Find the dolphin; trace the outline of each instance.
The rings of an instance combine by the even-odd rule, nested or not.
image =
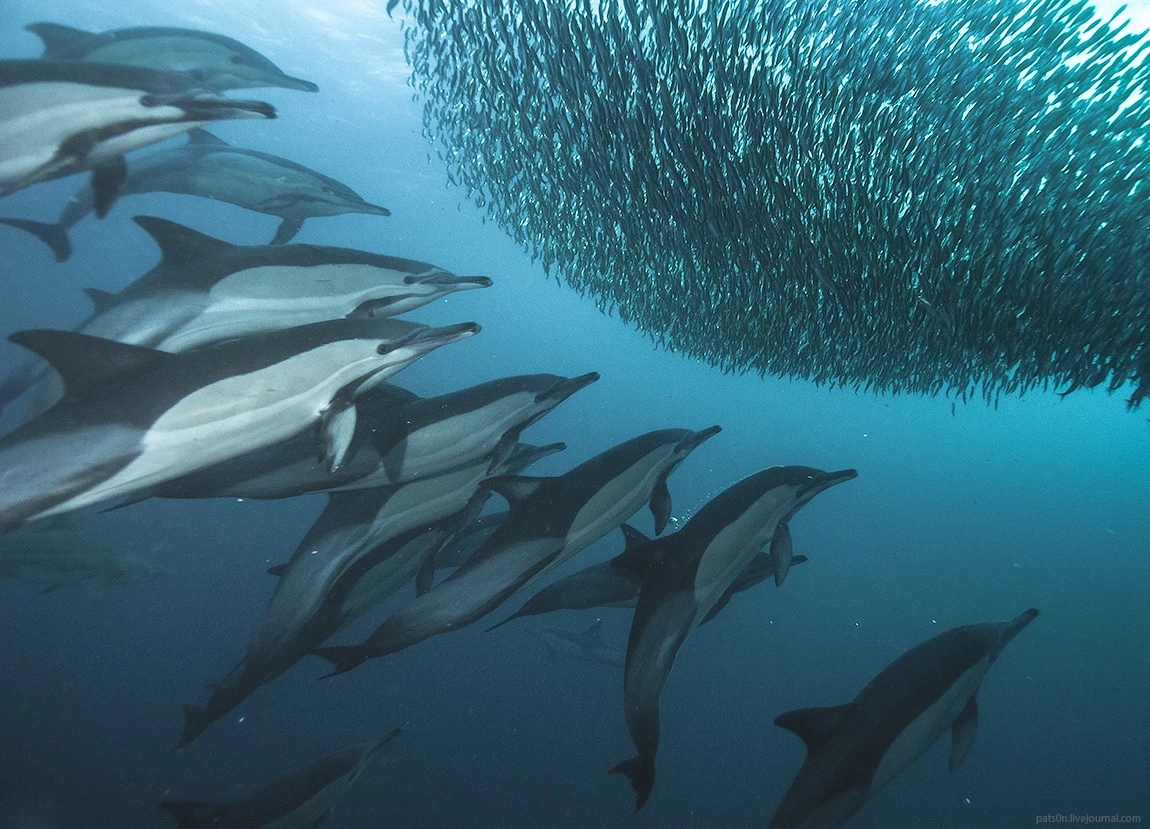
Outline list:
[[[329,442],[329,462],[336,465],[345,453],[349,422],[354,420],[354,395],[401,370],[431,350],[477,333],[478,325],[468,324],[435,329],[387,318],[334,320],[241,338],[176,355],[72,332],[20,331],[9,338],[45,358],[64,379],[66,394],[57,405],[0,439],[0,529],[10,529],[33,520],[80,509],[112,498],[125,497],[256,447],[270,445],[312,425],[335,439]]]
[[[0,163],[0,197],[34,184],[84,171],[93,171],[88,209],[103,217],[121,191],[126,175],[124,154],[213,121],[243,118],[275,118],[275,108],[264,102],[221,98],[189,75],[131,66],[26,60],[0,60],[0,147],[4,148]]]
[[[206,706],[184,705],[186,724],[177,747],[187,745],[215,721],[234,708],[260,686],[280,676],[331,635],[410,582],[428,559],[464,518],[481,508],[489,493],[478,488],[488,474],[490,459],[481,460],[449,473],[396,486],[331,493],[327,507],[305,535],[289,562],[268,571],[281,578],[244,658],[214,690]],[[513,454],[514,461],[496,470],[514,474],[541,457],[564,448],[559,444]]]
[[[798,735],[806,743],[807,757],[769,825],[773,829],[834,829],[842,826],[877,791],[927,750],[949,728],[952,738],[949,767],[953,773],[968,755],[976,735],[978,718],[976,695],[985,674],[1007,643],[1039,614],[1031,608],[1011,620],[968,625],[951,629],[907,651],[879,674],[847,705],[802,709],[780,715],[774,722]]]
[[[437,569],[455,569],[467,561],[486,541],[495,530],[505,521],[509,514],[508,509],[496,512],[488,513],[477,517],[462,528],[437,552],[435,562]]]
[[[198,196],[226,202],[254,211],[279,217],[282,221],[271,243],[279,245],[290,241],[308,218],[354,213],[389,216],[389,209],[367,202],[346,185],[300,164],[266,153],[235,147],[202,129],[190,129],[187,144],[158,149],[133,159],[123,175],[119,190],[124,195],[159,192]],[[100,217],[100,193],[93,188],[84,188],[69,201],[55,224],[8,218],[0,222],[32,233],[50,247],[57,261],[64,261],[72,255],[68,231],[95,208]],[[87,64],[62,64],[83,67]]]
[[[636,607],[643,582],[641,570],[642,559],[625,552],[613,559],[584,569],[542,588],[515,613],[488,629],[493,630],[517,618],[548,613],[560,610],[576,610],[603,607]],[[776,573],[776,564],[770,553],[760,552],[739,575],[700,624],[710,621],[729,601],[734,594],[747,590]],[[806,562],[806,556],[799,555],[792,558],[791,565]],[[625,523],[624,532],[638,533]],[[440,558],[446,557],[448,552],[446,548],[439,553]]]
[[[610,532],[649,501],[657,532],[663,530],[670,516],[671,504],[666,477],[697,447],[721,429],[716,426],[697,432],[680,428],[649,432],[608,449],[559,477],[504,476],[486,480],[483,486],[504,496],[510,503],[510,516],[472,557],[446,579],[399,610],[360,645],[324,647],[314,651],[334,664],[332,675],[345,672],[371,658],[387,655],[434,636],[470,624],[488,613],[529,582]]]
[[[624,677],[624,714],[639,755],[617,765],[610,772],[627,775],[636,794],[636,813],[647,802],[654,784],[655,758],[659,740],[659,695],[672,669],[677,652],[691,630],[702,621],[782,524],[821,491],[858,476],[852,469],[830,473],[804,466],[784,466],[759,471],[728,488],[697,511],[678,532],[650,542],[635,530],[628,534],[628,556],[646,563],[640,569],[643,581],[630,633]]]
[[[585,630],[576,632],[558,628],[545,628],[532,632],[547,648],[549,653],[553,658],[559,656],[575,660],[596,662],[610,666],[622,668],[625,662],[625,653],[622,648],[614,648],[603,642],[602,629],[602,620],[598,620]]]
[[[24,27],[43,41],[44,49],[41,59],[52,61],[122,64],[188,73],[210,89],[220,92],[231,89],[266,87],[277,87],[313,92],[319,89],[314,83],[287,75],[264,56],[230,37],[192,29],[168,27],[129,27],[96,33],[49,22],[35,22]]]
[[[96,309],[75,329],[82,333],[176,353],[223,340],[340,317],[392,316],[413,310],[457,291],[489,287],[492,280],[479,276],[458,276],[428,263],[343,248],[296,244],[276,247],[234,245],[160,218],[139,216],[134,219],[156,242],[162,255],[158,265],[117,294],[88,289]],[[0,407],[20,396],[44,372],[43,363],[34,359],[0,383]],[[60,395],[59,382],[40,390],[32,414],[49,407]]]
[[[342,751],[310,764],[226,804],[219,804],[201,801],[168,801],[160,804],[176,819],[178,829],[313,829],[325,821],[334,806],[358,780],[381,753],[382,748],[403,732],[397,728],[369,745]]]
[[[114,584],[133,583],[168,574],[167,570],[150,559],[105,543],[91,536],[69,519],[62,517],[0,536],[0,580],[11,579],[33,583],[48,593],[66,585],[81,584],[96,592]]]
[[[179,498],[231,497],[252,498],[281,498],[312,492],[365,488],[396,484],[444,472],[502,449],[504,455],[513,448],[521,432],[573,394],[599,378],[594,372],[570,379],[548,374],[511,376],[427,399],[415,398],[399,404],[391,390],[370,391],[358,397],[356,430],[351,439],[349,458],[334,472],[322,462],[315,430],[301,431],[284,442],[246,453],[195,474],[172,481],[149,492],[152,497]]]

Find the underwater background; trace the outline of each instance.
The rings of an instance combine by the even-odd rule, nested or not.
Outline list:
[[[0,39],[5,57],[37,57],[40,43],[22,27],[42,19],[93,30],[139,25],[189,26],[232,36],[321,88],[315,95],[261,88],[280,113],[276,122],[212,125],[218,136],[319,169],[393,212],[390,218],[352,215],[308,221],[297,241],[355,247],[434,263],[455,273],[490,275],[493,288],[454,295],[406,316],[425,324],[482,323],[482,333],[407,368],[395,382],[422,395],[441,393],[510,374],[600,372],[602,379],[524,433],[531,443],[567,442],[567,451],[541,461],[530,474],[557,474],[620,441],[650,429],[724,427],[670,479],[674,516],[680,521],[732,483],[765,466],[789,464],[858,469],[859,479],[818,499],[791,522],[796,552],[810,557],[780,590],[766,584],[736,598],[720,619],[689,637],[663,694],[659,779],[649,805],[634,818],[629,788],[606,770],[633,752],[622,715],[622,671],[600,664],[552,659],[529,629],[557,625],[579,630],[601,617],[609,639],[624,648],[631,612],[616,608],[519,621],[488,634],[481,623],[320,683],[327,666],[312,657],[258,692],[193,744],[175,753],[183,703],[196,700],[240,658],[275,584],[266,567],[285,561],[323,505],[320,495],[281,501],[152,501],[79,519],[95,538],[153,557],[170,574],[101,591],[0,582],[0,827],[165,827],[174,823],[157,805],[164,799],[229,799],[323,755],[402,727],[405,733],[335,809],[330,827],[765,826],[803,758],[802,742],[771,722],[793,708],[843,703],[904,650],[950,627],[1040,608],[1038,623],[1015,642],[982,686],[980,735],[963,769],[947,774],[944,745],[937,745],[866,805],[851,827],[1012,827],[1052,814],[1150,815],[1150,423],[1100,387],[1060,397],[1051,390],[964,403],[945,396],[878,395],[768,377],[729,374],[667,351],[552,278],[447,181],[408,81],[400,13],[389,19],[382,2],[73,2],[0,0]],[[5,229],[0,242],[0,331],[72,326],[90,310],[81,288],[119,289],[153,265],[158,251],[131,216],[159,215],[234,242],[256,244],[271,238],[276,220],[217,202],[178,196],[126,196],[103,221],[87,218],[71,233],[75,256],[58,265],[35,239]],[[81,181],[72,177],[8,196],[0,212],[49,221]],[[622,536],[615,532],[565,565],[559,576],[619,553]],[[379,610],[338,638],[356,642],[387,614]],[[24,358],[19,347],[1,345],[5,371]],[[6,432],[20,421],[17,405],[0,420]],[[1130,12],[1146,28],[1150,7]]]

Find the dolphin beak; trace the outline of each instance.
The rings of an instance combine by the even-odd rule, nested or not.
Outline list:
[[[416,345],[422,348],[432,349],[462,340],[475,334],[481,330],[481,326],[476,323],[464,323],[456,325],[429,329],[418,332],[407,344]]]
[[[316,92],[320,89],[315,83],[302,79],[286,75],[282,75],[276,79],[280,87],[301,91]]]
[[[600,375],[596,372],[590,372],[583,375],[558,382],[545,391],[536,396],[536,402],[540,403],[545,400],[555,399],[561,402],[599,379]]]
[[[363,202],[359,207],[361,213],[368,214],[386,216],[390,216],[392,215],[390,210],[384,207],[365,202]]]
[[[687,453],[691,452],[707,440],[717,434],[721,431],[721,426],[715,425],[706,429],[692,433],[683,439],[677,447],[678,451]]]
[[[1039,610],[1032,608],[1025,611],[1005,624],[1002,631],[998,648],[1000,650],[1024,628],[1039,615]]]
[[[802,499],[807,500],[824,491],[836,485],[857,477],[857,471],[853,469],[847,469],[833,472],[823,473],[812,480],[799,494]]]
[[[490,278],[482,276],[458,276],[445,272],[440,272],[419,281],[423,284],[447,287],[453,287],[457,289],[484,288],[489,287],[494,283]]]

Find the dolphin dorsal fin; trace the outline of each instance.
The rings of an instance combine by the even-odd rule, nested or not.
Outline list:
[[[775,724],[788,730],[800,737],[807,746],[808,751],[814,751],[825,742],[841,721],[844,714],[852,707],[853,702],[838,706],[798,709],[782,714],[774,720]]]
[[[230,147],[231,145],[226,142],[205,129],[197,127],[187,131],[188,145]]]
[[[114,293],[95,288],[86,288],[82,290],[89,298],[93,304],[94,309],[97,313],[101,313],[116,304],[118,296]]]
[[[533,495],[546,480],[546,478],[514,475],[506,475],[489,478],[482,482],[481,486],[497,493],[505,498],[509,503],[513,505]]]
[[[602,618],[596,621],[580,634],[580,637],[584,646],[590,647],[598,643],[602,637]]]
[[[80,29],[49,22],[36,22],[25,26],[25,30],[34,33],[43,41],[44,51],[42,58],[51,60],[82,47],[83,43],[96,36],[93,33]]]
[[[171,221],[156,217],[140,215],[132,219],[152,237],[161,250],[162,264],[171,267],[182,276],[185,272],[189,275],[179,282],[203,286],[204,280],[192,276],[202,270],[210,272],[215,270],[195,267],[207,257],[217,258],[225,252],[234,249],[235,245]],[[213,274],[207,287],[219,280],[220,274]]]
[[[651,562],[652,557],[650,549],[651,540],[641,532],[625,522],[620,528],[624,534],[625,544],[625,550],[609,562],[614,567],[630,570],[637,573],[643,572]]]
[[[195,829],[200,826],[205,825],[207,821],[214,816],[212,812],[217,808],[216,804],[203,801],[169,801],[161,803],[161,807],[168,811],[176,820],[178,829]]]
[[[172,355],[153,349],[127,344],[70,331],[38,330],[27,330],[13,333],[8,340],[28,349],[44,359],[59,373],[64,383],[66,395],[81,394],[125,373],[139,371],[170,359]]]

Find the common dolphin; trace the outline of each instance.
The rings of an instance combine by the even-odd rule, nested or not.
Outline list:
[[[413,310],[453,292],[491,286],[489,277],[457,276],[432,264],[345,248],[298,244],[272,247],[234,245],[160,218],[137,216],[134,220],[156,241],[162,255],[158,264],[117,294],[88,290],[96,308],[76,329],[81,333],[172,352],[184,351],[215,342],[344,316],[393,316]],[[0,383],[0,407],[21,395],[45,370],[42,361],[32,360]],[[61,390],[57,381],[38,392],[30,414],[37,414],[58,399]]]
[[[352,213],[389,216],[389,209],[367,202],[347,185],[302,165],[267,153],[235,147],[202,129],[191,129],[186,144],[161,148],[134,158],[126,168],[119,191],[124,195],[158,192],[192,195],[226,202],[254,211],[279,217],[282,221],[270,244],[284,244],[294,237],[308,218]],[[57,261],[65,261],[72,253],[67,231],[100,205],[99,192],[85,187],[69,201],[55,224],[8,218],[0,222],[33,233],[51,248]],[[62,64],[81,67],[86,64]]]
[[[129,27],[96,33],[49,22],[34,22],[24,28],[40,37],[45,47],[41,59],[54,61],[122,64],[189,73],[208,88],[218,91],[243,88],[277,87],[314,92],[319,89],[314,83],[287,75],[263,55],[230,37],[192,29],[169,27]]]
[[[272,444],[313,425],[334,438],[329,444],[329,462],[335,464],[345,454],[355,395],[406,367],[431,350],[476,333],[475,323],[435,329],[386,318],[333,320],[247,337],[177,354],[124,344],[73,332],[23,331],[9,337],[47,359],[65,381],[65,395],[57,405],[0,439],[0,529],[10,529],[33,520],[76,510],[112,498],[125,497],[257,447]]]
[[[847,705],[802,709],[779,715],[774,723],[795,733],[806,743],[807,757],[769,825],[773,829],[835,829],[842,826],[876,792],[927,750],[948,728],[952,734],[949,771],[957,769],[969,752],[976,736],[978,717],[976,695],[983,677],[1005,645],[1039,614],[1031,608],[1009,621],[977,623],[951,629],[907,651],[879,674]]]
[[[212,121],[243,118],[275,118],[275,109],[268,103],[220,98],[189,75],[129,66],[26,60],[0,60],[0,147],[4,147],[0,163],[0,197],[34,184],[83,171],[93,171],[88,209],[103,217],[123,187],[126,174],[124,154]]]
[[[490,536],[506,519],[509,514],[508,510],[501,511],[480,515],[463,527],[437,552],[435,562],[437,569],[455,569],[467,561],[486,541]]]
[[[468,466],[448,473],[402,485],[329,494],[328,505],[298,545],[290,561],[269,571],[281,578],[244,657],[222,682],[215,686],[206,706],[184,705],[186,722],[178,747],[188,744],[211,724],[239,704],[257,688],[279,676],[342,627],[411,581],[464,515],[479,509],[489,493],[478,488],[488,474],[489,460],[480,459]],[[498,470],[518,472],[539,458],[563,448],[561,443],[514,454],[515,462]]]
[[[482,485],[504,496],[510,503],[510,516],[472,557],[446,579],[399,610],[360,645],[324,647],[315,652],[334,663],[333,675],[350,670],[368,659],[390,654],[433,636],[468,625],[488,613],[529,582],[613,530],[649,501],[657,532],[663,529],[670,517],[671,503],[666,483],[668,475],[699,445],[721,430],[716,426],[697,432],[678,428],[646,433],[609,449],[558,477],[507,476],[486,480]]]
[[[493,630],[517,618],[548,613],[560,610],[575,610],[606,607],[635,607],[642,587],[641,560],[625,551],[610,561],[591,566],[554,582],[543,588],[524,604],[518,611],[489,629]],[[729,601],[734,594],[747,590],[775,574],[776,566],[773,557],[768,553],[759,552],[739,575],[700,624],[710,621]],[[806,556],[799,555],[792,558],[791,565],[806,562]],[[446,546],[439,554],[439,558],[446,558],[449,552]],[[623,525],[625,531],[636,532],[628,525]]]
[[[169,572],[152,559],[102,541],[86,532],[68,518],[62,517],[0,536],[0,580],[10,579],[29,582],[48,592],[67,586],[80,584],[97,593],[112,585],[143,581]]]
[[[529,631],[543,643],[552,657],[560,656],[574,660],[595,662],[609,666],[623,668],[625,661],[625,651],[620,647],[613,647],[604,642],[602,632],[602,620],[598,620],[583,631],[574,631],[558,628],[545,628]]]
[[[659,698],[683,641],[727,591],[732,583],[774,535],[778,527],[821,491],[858,476],[854,469],[828,473],[802,465],[766,468],[736,483],[704,505],[676,533],[648,542],[636,531],[628,534],[629,556],[647,560],[641,571],[643,582],[631,628],[624,677],[624,714],[639,755],[617,765],[610,772],[627,775],[636,794],[636,812],[647,802],[655,780],[655,757],[659,740]]]
[[[369,745],[341,751],[288,774],[235,800],[222,804],[199,801],[167,801],[160,805],[176,819],[178,829],[314,829],[325,821],[334,806],[359,779],[380,754],[382,748],[403,732],[397,728]]]
[[[179,498],[230,497],[255,498],[282,498],[311,492],[366,488],[400,483],[443,472],[491,454],[501,447],[505,453],[513,448],[521,432],[573,394],[596,380],[599,375],[593,372],[572,379],[548,374],[511,376],[443,395],[396,404],[395,396],[390,390],[368,391],[356,400],[356,432],[351,438],[349,456],[339,469],[332,471],[322,461],[314,430],[302,431],[283,442],[242,455],[154,489],[149,494],[154,497]]]

